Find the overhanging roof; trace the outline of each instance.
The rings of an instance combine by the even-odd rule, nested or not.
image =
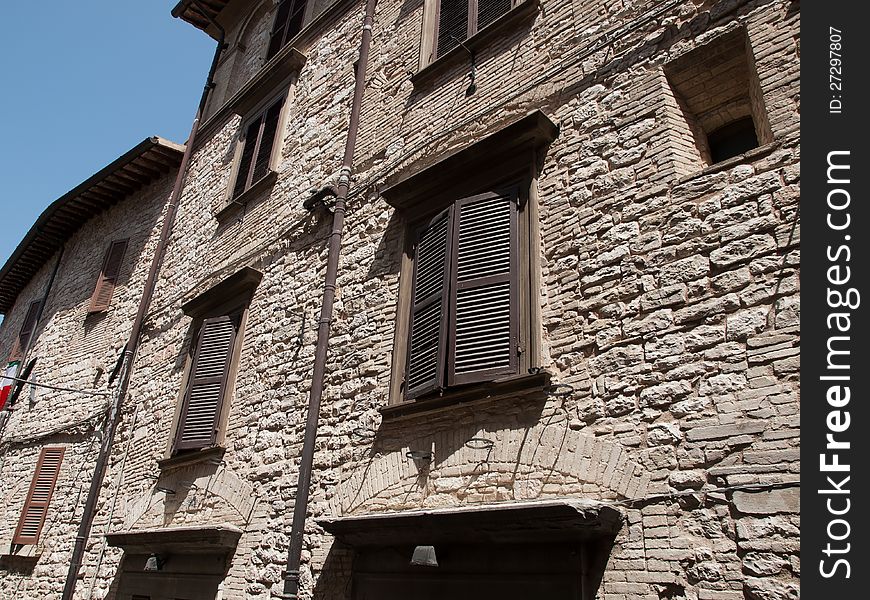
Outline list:
[[[615,535],[623,521],[623,514],[614,506],[591,500],[561,499],[554,500],[474,505],[437,509],[323,518],[317,520],[318,524],[345,544],[356,547],[394,545],[411,545],[472,542],[476,543],[567,542]]]
[[[180,165],[185,147],[158,137],[149,137],[72,190],[63,195],[46,208],[17,247],[0,271],[0,314],[6,314],[12,307],[18,295],[36,273],[85,222],[145,186],[168,173]]]
[[[216,29],[211,25],[211,21],[216,19],[219,13],[229,4],[229,0],[180,0],[172,10],[171,13],[173,17],[182,19],[216,39],[218,36]]]

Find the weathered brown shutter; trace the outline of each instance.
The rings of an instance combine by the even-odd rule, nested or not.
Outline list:
[[[480,31],[492,23],[501,16],[507,13],[511,8],[512,0],[476,0],[477,4],[477,18],[475,31]]]
[[[260,136],[260,140],[256,158],[253,170],[252,183],[257,181],[269,173],[269,165],[278,127],[280,114],[283,103],[283,101],[279,101],[268,109],[263,118],[264,122]]]
[[[441,56],[469,37],[469,0],[441,0],[439,6],[436,52],[433,58]]]
[[[306,5],[306,0],[282,0],[279,5],[275,21],[273,26],[266,58],[267,60],[276,55],[281,48],[301,31]]]
[[[244,139],[242,141],[243,147],[233,191],[234,198],[242,194],[250,186],[250,181],[251,169],[262,123],[262,117],[254,120],[247,128]]]
[[[415,258],[414,265],[413,302],[409,332],[408,353],[405,384],[405,397],[411,399],[444,386],[444,369],[446,353],[447,319],[447,310],[449,283],[449,249],[451,245],[453,211],[452,206],[435,217],[418,230],[414,251]]]
[[[13,341],[13,348],[8,359],[10,361],[22,360],[23,353],[28,344],[37,324],[37,319],[42,301],[41,299],[32,301],[29,306],[17,338]]]
[[[19,522],[12,540],[13,544],[36,544],[43,526],[51,498],[56,484],[65,450],[63,447],[42,448],[36,467],[29,491],[24,504]]]
[[[203,448],[214,445],[228,375],[232,352],[238,325],[238,316],[221,316],[204,320],[200,330],[189,377],[189,382],[185,395],[176,436],[176,450]]]
[[[88,312],[98,312],[108,310],[122,265],[124,255],[128,244],[128,239],[111,242],[106,253],[101,271],[91,298]]]
[[[448,348],[448,385],[488,380],[495,375],[515,373],[517,369],[518,304],[517,199],[516,189],[502,193],[487,193],[456,201],[455,208],[450,304],[450,330],[452,334]]]

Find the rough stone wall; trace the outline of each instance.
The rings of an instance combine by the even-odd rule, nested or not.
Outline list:
[[[103,427],[108,395],[95,396],[26,386],[5,425],[0,440],[0,488],[3,517],[0,521],[0,548],[12,557],[39,557],[21,560],[11,558],[0,570],[0,598],[59,598],[100,443],[93,433]],[[38,359],[31,378],[48,385],[108,393],[107,381],[131,328],[157,240],[162,210],[174,179],[174,171],[88,221],[68,241],[40,323],[35,331],[28,359]],[[61,470],[38,544],[11,551],[11,543],[42,447],[66,446]],[[110,241],[130,238],[109,310],[88,316],[87,309]],[[42,267],[23,290],[0,329],[0,355],[8,354],[30,301],[42,297],[58,255]]]
[[[798,443],[799,191],[797,9],[793,2],[551,3],[534,20],[495,37],[477,56],[477,91],[466,97],[468,64],[456,64],[416,87],[407,78],[417,67],[423,3],[380,0],[344,241],[312,488],[311,517],[564,496],[617,501],[628,517],[612,550],[599,595],[604,600],[679,598],[789,598],[798,596]],[[107,483],[125,473],[111,529],[231,522],[245,529],[224,585],[222,597],[264,600],[280,590],[304,426],[325,262],[328,218],[308,213],[300,206],[312,188],[325,184],[340,166],[362,10],[357,5],[301,50],[308,57],[294,87],[277,182],[234,213],[214,218],[227,188],[239,117],[228,118],[195,152],[131,387],[139,413],[128,405]],[[377,195],[377,185],[435,162],[537,107],[561,125],[560,135],[547,151],[539,178],[542,364],[559,384],[560,395],[504,399],[387,421],[380,416],[388,395],[404,223]],[[668,62],[736,25],[746,26],[774,141],[746,157],[701,170],[674,156],[673,104],[668,102],[662,68]],[[179,305],[245,265],[264,273],[249,307],[220,464],[199,463],[160,472],[156,461],[167,456],[193,324]],[[321,598],[346,598],[350,557],[309,519],[303,570],[305,593]],[[99,595],[110,593],[119,551],[109,551],[100,563]],[[404,458],[407,449],[434,449],[434,460],[425,468]],[[155,477],[183,490],[170,499],[156,491]],[[473,436],[493,440],[491,453],[466,445]],[[97,568],[96,544],[87,559],[89,578]],[[107,528],[108,508],[99,517],[94,532]]]

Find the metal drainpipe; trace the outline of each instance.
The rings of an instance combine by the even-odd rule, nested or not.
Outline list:
[[[325,369],[336,285],[346,202],[351,178],[353,159],[358,132],[360,111],[365,85],[365,76],[371,41],[373,20],[377,0],[367,0],[366,10],[361,38],[359,56],[355,71],[355,86],[345,150],[334,206],[333,224],[330,237],[322,307],[319,321],[308,412],[300,467],[299,471],[283,592],[281,597],[285,600],[294,600],[298,598],[301,557],[308,506],[313,459],[323,388]]]
[[[21,378],[21,374],[26,367],[28,355],[31,347],[36,337],[36,330],[40,322],[58,271],[66,246],[62,244],[57,258],[43,293],[42,298],[34,323],[33,329],[26,345],[22,350],[20,365],[17,376]],[[5,426],[9,416],[12,406],[15,402],[25,384],[19,381],[13,388],[9,398],[7,407],[0,412],[0,440],[5,430]]]
[[[105,475],[113,442],[130,379],[132,368],[143,326],[153,295],[158,275],[176,216],[185,175],[205,105],[213,85],[213,78],[221,52],[224,48],[225,31],[213,22],[219,28],[220,36],[209,72],[171,193],[167,202],[167,208],[158,243],[154,253],[138,308],[124,352],[119,375],[119,382],[113,394],[91,483],[84,507],[82,518],[75,541],[68,572],[61,600],[72,600],[85,548],[97,510],[97,502]]]

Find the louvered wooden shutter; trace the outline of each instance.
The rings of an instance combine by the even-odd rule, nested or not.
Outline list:
[[[51,498],[56,484],[65,450],[63,447],[42,448],[31,484],[12,542],[16,544],[36,544],[43,526]]]
[[[262,118],[261,116],[248,125],[243,142],[242,155],[240,159],[236,180],[233,191],[234,198],[240,195],[249,187],[250,183],[251,168],[262,123]]]
[[[214,445],[231,358],[238,325],[238,316],[222,316],[205,320],[200,330],[189,377],[189,382],[186,392],[178,426],[176,441],[176,450],[194,449],[208,447]]]
[[[266,59],[269,59],[276,55],[281,48],[301,31],[305,12],[306,0],[282,0],[279,5],[275,21],[273,27]]]
[[[37,324],[37,318],[42,300],[36,300],[31,302],[26,313],[18,336],[14,341],[12,351],[8,359],[10,361],[22,360],[23,353],[28,344]]]
[[[450,340],[448,358],[448,385],[467,383],[490,379],[495,375],[515,373],[517,369],[518,313],[517,191],[513,190],[505,193],[487,193],[457,201],[455,205],[452,271],[452,287],[450,297]]]
[[[125,239],[111,243],[106,253],[101,271],[91,298],[88,312],[98,312],[107,310],[110,304],[123,261],[128,242],[129,241]]]
[[[501,16],[507,13],[511,8],[512,0],[476,0],[477,4],[477,17],[476,21],[475,32],[480,31],[492,23]]]
[[[257,181],[269,173],[270,160],[276,137],[279,121],[280,114],[283,103],[279,101],[268,109],[263,118],[264,120],[255,162],[253,169],[252,183]]]
[[[438,25],[436,52],[433,58],[441,56],[469,37],[469,0],[441,0],[439,4]]]
[[[453,206],[438,215],[418,231],[414,251],[414,280],[412,296],[413,300],[409,336],[405,397],[411,399],[444,386],[444,368],[446,355],[447,311],[449,284],[449,249],[451,245]]]

